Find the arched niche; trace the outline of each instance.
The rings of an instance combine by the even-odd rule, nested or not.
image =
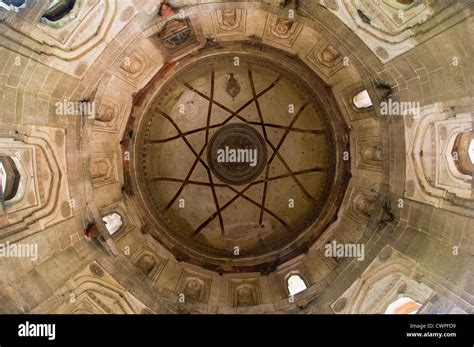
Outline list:
[[[391,303],[388,306],[385,312],[385,314],[415,314],[418,312],[422,305],[414,300],[410,298],[405,296],[401,296]]]
[[[290,296],[292,296],[304,291],[308,288],[306,283],[302,277],[298,274],[292,274],[286,279],[287,287]]]
[[[46,10],[41,18],[42,22],[53,28],[59,28],[64,26],[71,22],[78,17],[79,11],[82,5],[83,0],[53,0],[50,5]]]
[[[354,106],[358,109],[366,109],[372,106],[372,101],[366,89],[364,89],[355,94],[352,98],[352,102]]]
[[[3,196],[3,201],[7,202],[12,200],[16,197],[19,188],[21,177],[20,173],[14,161],[10,156],[0,155],[0,192]]]
[[[112,212],[112,213],[106,215],[102,217],[103,222],[104,221],[106,228],[110,235],[114,235],[115,234],[122,229],[124,222],[123,224],[123,219],[121,215],[120,214],[116,212]]]

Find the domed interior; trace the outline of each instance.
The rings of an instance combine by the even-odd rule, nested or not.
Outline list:
[[[0,313],[316,313],[320,314],[375,313],[474,313],[474,241],[472,172],[474,84],[473,45],[468,39],[473,27],[472,5],[463,0],[443,1],[269,0],[253,1],[197,0],[45,1],[0,1],[0,8],[0,243]]]
[[[162,84],[149,89],[150,96],[146,99],[147,107],[133,115],[136,120],[133,179],[142,200],[143,209],[149,212],[154,225],[159,226],[155,233],[157,239],[168,238],[181,257],[219,271],[249,271],[275,267],[281,258],[287,259],[308,249],[335,215],[327,203],[331,196],[337,196],[342,187],[335,184],[344,180],[348,167],[336,170],[338,154],[336,150],[344,147],[343,133],[339,132],[338,125],[345,123],[333,100],[320,94],[327,85],[300,62],[291,61],[275,49],[262,51],[243,50],[237,55],[231,47],[228,52],[205,54],[201,57],[194,57],[162,78]]]

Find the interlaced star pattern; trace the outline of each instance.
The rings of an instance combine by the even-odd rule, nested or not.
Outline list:
[[[279,84],[284,77],[280,74],[265,88],[257,94],[253,73],[252,64],[247,64],[248,79],[251,87],[252,97],[235,111],[231,109],[214,98],[216,73],[214,64],[210,68],[210,89],[208,94],[194,88],[187,82],[183,81],[184,86],[198,96],[207,100],[208,104],[206,126],[183,131],[172,117],[157,106],[155,111],[168,121],[176,131],[177,135],[157,140],[147,140],[148,145],[161,144],[182,139],[194,156],[194,161],[184,178],[158,176],[148,178],[149,182],[171,182],[180,183],[179,188],[161,211],[165,213],[172,207],[187,185],[206,186],[211,189],[215,207],[215,211],[196,227],[192,234],[194,238],[214,220],[218,219],[222,236],[225,235],[226,227],[221,213],[240,199],[244,199],[260,209],[258,224],[262,224],[265,212],[271,216],[280,223],[287,231],[292,232],[292,226],[267,206],[267,194],[269,182],[287,178],[291,178],[310,202],[316,203],[317,199],[308,191],[298,177],[313,172],[325,172],[329,168],[325,166],[311,168],[297,171],[293,171],[280,152],[281,147],[291,132],[325,135],[325,130],[316,130],[294,127],[304,110],[311,104],[307,99],[292,115],[292,119],[288,126],[266,122],[260,104],[260,99]],[[238,189],[232,185],[221,182],[212,174],[204,154],[209,143],[209,134],[211,129],[219,129],[230,122],[241,122],[249,125],[260,131],[269,149],[268,159],[263,179],[257,179]],[[224,204],[220,205],[216,193],[217,187],[230,189],[235,195]],[[195,181],[190,178],[200,162],[207,172],[208,182]],[[213,110],[216,106],[227,112],[228,116],[224,121],[211,125]],[[239,114],[253,103],[256,108],[259,121],[251,121]],[[285,168],[286,173],[273,176],[270,175],[270,166],[277,157]],[[204,145],[199,148],[194,147],[187,137],[199,133],[205,133]],[[259,184],[263,190],[262,198],[259,202],[246,194],[248,190]],[[283,134],[277,143],[273,143],[268,136],[267,129],[282,129]]]

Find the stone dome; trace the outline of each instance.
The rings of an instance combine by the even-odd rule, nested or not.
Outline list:
[[[469,38],[473,28],[472,5],[468,1],[244,0],[184,0],[56,1],[0,0],[0,299],[0,313],[101,313],[106,314],[255,313],[378,314],[399,312],[434,313],[473,313],[474,289],[473,179],[473,45]]]

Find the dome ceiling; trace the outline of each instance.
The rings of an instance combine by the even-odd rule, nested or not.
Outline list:
[[[310,76],[311,85],[294,68],[305,69],[298,63],[291,63],[276,51],[259,55],[247,52],[214,54],[196,59],[176,71],[165,83],[151,91],[150,103],[140,120],[135,150],[136,183],[141,193],[143,206],[160,230],[158,238],[168,239],[172,248],[220,270],[236,271],[244,264],[254,266],[275,262],[286,255],[295,254],[311,244],[323,229],[328,211],[326,207],[329,196],[335,192],[336,170],[336,137],[333,124],[316,92],[324,90],[324,84],[316,75]]]
[[[464,1],[251,0],[190,0],[52,1],[10,1],[0,0],[0,71],[0,245],[23,246],[27,257],[0,256],[0,312],[7,313],[384,313],[404,296],[414,301],[420,313],[472,313],[474,253],[472,168],[473,64],[474,46],[463,38],[473,30],[473,6]]]

